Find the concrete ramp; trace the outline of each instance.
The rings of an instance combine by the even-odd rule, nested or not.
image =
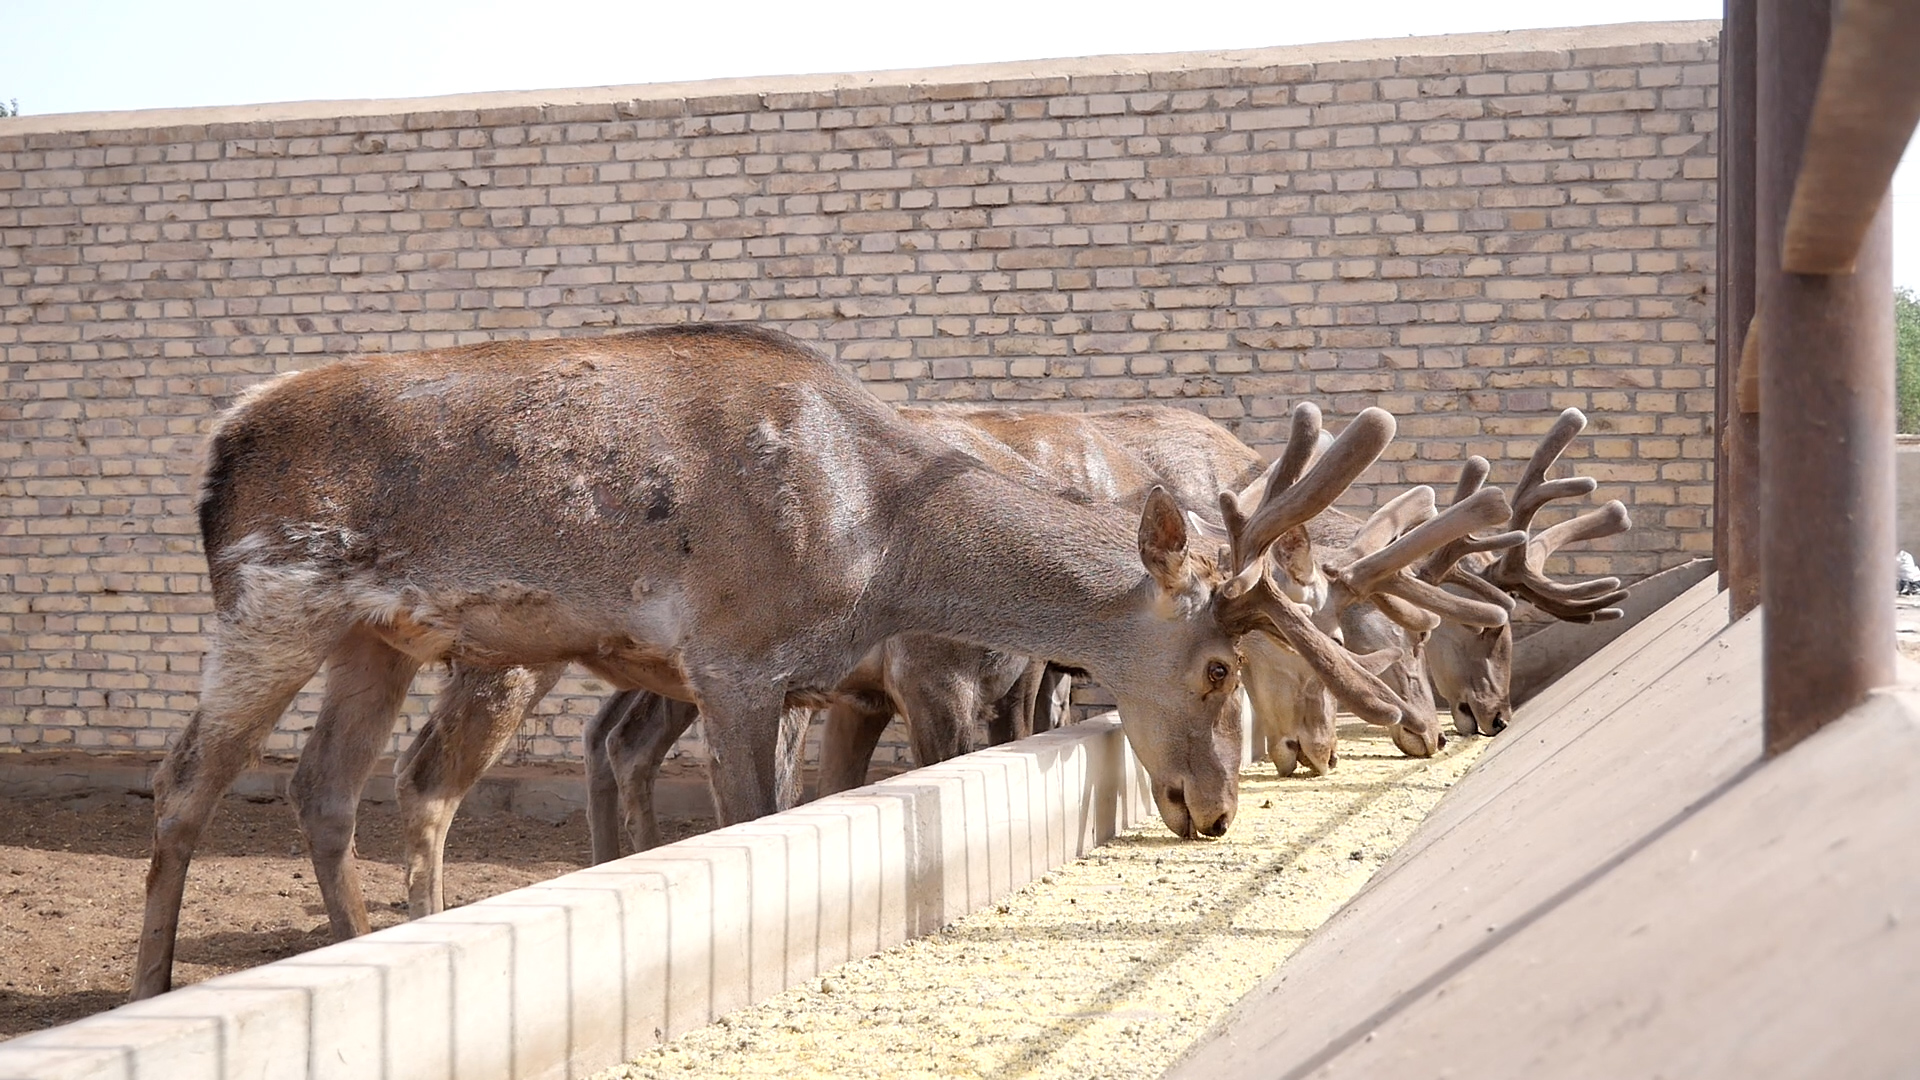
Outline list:
[[[1909,1076],[1920,1058],[1920,1031],[1911,1022],[1920,975],[1920,690],[1888,690],[1778,760],[1761,760],[1758,616],[1724,627],[1725,603],[1705,582],[1625,634],[1520,711],[1515,726],[1452,791],[1397,858],[1168,1075],[1177,1078],[1356,1076],[1373,1078],[1451,1076]]]
[[[1697,559],[1661,572],[1634,583],[1625,599],[1618,605],[1624,616],[1614,621],[1590,623],[1555,622],[1515,642],[1510,697],[1514,705],[1523,705],[1594,655],[1600,649],[1692,589],[1715,570],[1711,559]]]

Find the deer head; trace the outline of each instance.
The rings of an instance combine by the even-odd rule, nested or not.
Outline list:
[[[1579,409],[1565,409],[1539,443],[1514,491],[1509,528],[1528,537],[1496,558],[1487,547],[1468,542],[1437,550],[1419,570],[1419,579],[1461,599],[1511,608],[1520,599],[1563,621],[1592,622],[1621,617],[1615,606],[1626,594],[1617,578],[1608,577],[1579,582],[1556,582],[1545,574],[1546,559],[1566,544],[1618,534],[1632,527],[1627,510],[1616,500],[1531,535],[1532,520],[1548,502],[1591,495],[1598,483],[1588,476],[1546,480],[1546,474],[1587,422]],[[1510,625],[1488,626],[1447,619],[1435,631],[1427,657],[1435,688],[1449,704],[1459,733],[1493,735],[1506,728],[1511,716],[1510,690],[1513,644]],[[1475,455],[1465,462],[1455,493],[1456,503],[1476,496],[1490,471],[1488,461]]]
[[[1236,791],[1243,707],[1241,637],[1251,626],[1235,614],[1247,589],[1267,580],[1261,568],[1268,549],[1333,502],[1377,456],[1391,436],[1391,419],[1380,413],[1383,422],[1357,424],[1351,437],[1309,466],[1305,452],[1290,455],[1278,463],[1251,518],[1253,527],[1231,537],[1192,527],[1171,496],[1158,486],[1149,493],[1139,526],[1139,554],[1149,578],[1151,619],[1138,620],[1156,644],[1134,653],[1136,660],[1123,671],[1091,673],[1113,691],[1135,752],[1152,777],[1154,797],[1166,824],[1181,835],[1219,835],[1227,826],[1233,807],[1220,805],[1217,791]],[[1222,656],[1206,634],[1194,635],[1200,620],[1232,651]],[[1319,647],[1341,650],[1309,625],[1303,633]],[[1214,723],[1196,726],[1190,718],[1214,709]],[[1222,493],[1221,502],[1238,506],[1234,492]]]
[[[1113,692],[1130,745],[1149,774],[1153,797],[1165,825],[1183,837],[1224,835],[1236,810],[1242,715],[1239,690],[1240,656],[1231,636],[1211,625],[1213,596],[1222,578],[1217,567],[1191,540],[1183,515],[1166,490],[1156,485],[1149,493],[1137,530],[1140,559],[1147,571],[1145,612],[1132,618],[1138,649],[1125,669],[1089,671]]]
[[[1397,620],[1430,627],[1434,609],[1470,613],[1473,618],[1504,621],[1505,610],[1452,597],[1407,573],[1408,567],[1443,547],[1465,540],[1472,532],[1506,520],[1511,511],[1497,489],[1461,502],[1443,515],[1433,516],[1431,489],[1417,489],[1381,508],[1359,531],[1343,558],[1315,568],[1326,580],[1326,603],[1316,608],[1295,599],[1275,579],[1262,555],[1302,519],[1282,519],[1279,510],[1312,500],[1313,492],[1297,492],[1293,481],[1311,461],[1314,473],[1355,477],[1376,459],[1393,436],[1393,418],[1380,409],[1367,409],[1313,462],[1318,446],[1318,411],[1305,403],[1297,408],[1287,450],[1268,474],[1265,497],[1252,515],[1244,512],[1238,498],[1224,494],[1220,500],[1235,577],[1223,591],[1222,622],[1238,632],[1260,630],[1275,637],[1307,664],[1334,696],[1364,720],[1390,727],[1397,746],[1412,756],[1429,756],[1444,743],[1430,709],[1417,708],[1362,665],[1322,624],[1339,622],[1341,613],[1365,600]]]

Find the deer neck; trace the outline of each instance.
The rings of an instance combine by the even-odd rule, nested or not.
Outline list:
[[[1013,650],[1081,666],[1105,656],[1129,633],[1153,586],[1139,558],[1136,514],[1116,505],[1087,506],[1029,487],[983,468],[957,469],[896,510],[887,559],[869,591],[887,633],[912,630]]]

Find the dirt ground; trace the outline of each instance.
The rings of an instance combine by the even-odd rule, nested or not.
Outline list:
[[[63,1023],[121,1004],[129,984],[139,924],[153,810],[150,798],[116,796],[61,800],[0,799],[0,1039]],[[292,955],[329,943],[327,920],[292,810],[281,800],[255,801],[229,795],[214,820],[189,872],[175,971],[176,986]],[[448,904],[458,906],[586,866],[590,847],[583,813],[555,825],[504,813],[460,816],[450,832],[447,873]],[[398,810],[393,805],[363,805],[357,839],[370,915],[376,929],[403,921],[405,909]],[[711,821],[664,821],[669,841],[711,828]]]

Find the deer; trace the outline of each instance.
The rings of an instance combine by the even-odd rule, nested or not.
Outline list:
[[[1331,507],[1314,517],[1299,537],[1284,536],[1272,547],[1269,570],[1294,601],[1313,600],[1321,630],[1343,636],[1350,651],[1420,714],[1438,723],[1424,660],[1425,633],[1403,630],[1373,604],[1354,603],[1352,593],[1335,609],[1319,610],[1329,594],[1315,552],[1332,551],[1336,566],[1351,562],[1358,554],[1339,555],[1363,524],[1360,519]],[[1299,762],[1316,776],[1332,767],[1335,699],[1305,660],[1270,637],[1251,636],[1242,641],[1248,660],[1244,675],[1255,721],[1264,730],[1268,751],[1284,776]],[[1077,415],[1077,423],[1101,433],[1143,469],[1161,477],[1184,505],[1206,497],[1172,479],[1185,475],[1250,476],[1261,468],[1259,455],[1220,425],[1190,410],[1137,407]],[[1071,438],[1041,429],[1049,444],[1002,421],[990,430],[1017,451],[1039,460],[1075,446]],[[1309,401],[1305,410],[1296,410],[1287,445],[1306,449],[1309,462],[1333,441],[1321,425],[1321,414]],[[1402,725],[1391,730],[1398,747],[1409,756],[1429,756],[1440,747],[1430,730]],[[1219,530],[1189,505],[1190,527],[1218,538]],[[1453,606],[1450,613],[1473,612],[1476,629],[1495,618],[1488,609]],[[1243,488],[1237,500],[1245,511],[1259,498],[1257,485]],[[1414,616],[1403,607],[1398,610],[1428,627],[1440,616]],[[1023,415],[995,409],[960,416]],[[1096,455],[1101,463],[1111,468],[1112,453]]]
[[[1545,475],[1587,423],[1577,408],[1564,411],[1540,442],[1514,494],[1514,512],[1503,535],[1458,543],[1428,557],[1416,570],[1416,576],[1451,593],[1513,611],[1517,599],[1537,600],[1538,609],[1569,622],[1601,621],[1621,616],[1615,605],[1626,595],[1617,577],[1567,584],[1550,581],[1544,574],[1544,560],[1566,544],[1625,532],[1632,520],[1617,500],[1530,538],[1533,517],[1548,501],[1589,495],[1597,485],[1588,477],[1546,482]],[[1449,705],[1456,734],[1493,736],[1507,727],[1513,642],[1510,620],[1485,619],[1486,609],[1431,610],[1402,626],[1375,606],[1346,604],[1337,617],[1350,648],[1361,651],[1393,645],[1418,660],[1382,667],[1379,674],[1408,702],[1430,710],[1434,692]],[[1249,691],[1291,706],[1256,709],[1271,758],[1282,777],[1303,766],[1310,775],[1322,775],[1338,761],[1334,702],[1305,667],[1262,639],[1247,640]],[[1331,509],[1310,523],[1317,549],[1348,552],[1337,560],[1349,561],[1361,553],[1350,547],[1361,529],[1358,520]],[[1456,502],[1481,489],[1491,469],[1484,457],[1468,458],[1453,496]],[[1430,493],[1406,495],[1426,502],[1415,516],[1431,512]],[[1310,581],[1307,569],[1296,569],[1296,580]],[[1405,678],[1408,671],[1421,671],[1418,679]],[[1276,655],[1260,658],[1263,647]]]
[[[1326,508],[1392,439],[1391,416],[1363,412],[1309,474],[1288,476],[1232,534],[1230,564],[1192,540],[1178,505],[1160,489],[1137,511],[1081,504],[1003,475],[902,420],[842,366],[783,333],[749,326],[688,325],[593,338],[481,343],[398,355],[350,358],[272,379],[242,394],[210,432],[197,516],[215,605],[198,705],[154,774],[155,828],[132,997],[167,991],[187,867],[219,799],[302,687],[324,667],[327,689],[289,789],[337,938],[369,930],[351,844],[359,792],[417,669],[444,661],[452,672],[433,716],[520,715],[573,662],[619,689],[644,689],[700,707],[723,824],[771,813],[791,798],[791,717],[813,706],[879,641],[915,631],[1058,658],[1088,671],[1113,691],[1161,819],[1179,837],[1224,836],[1237,807],[1239,638],[1254,628],[1283,637],[1381,723],[1419,722],[1409,708],[1261,581],[1265,544]],[[446,722],[412,759],[448,771],[448,755],[485,741],[485,724]]]
[[[898,415],[994,466],[1032,479],[1078,501],[1139,506],[1153,485],[1163,486],[1181,507],[1210,506],[1219,491],[1244,487],[1258,479],[1266,467],[1260,455],[1216,423],[1192,411],[1164,406],[1139,406],[1085,413],[1048,412],[973,405],[900,406]],[[825,716],[818,792],[824,796],[862,784],[877,740],[895,713],[908,718],[915,762],[928,765],[976,748],[983,728],[987,745],[1031,734],[1049,713],[1038,706],[1057,695],[1056,680],[1071,677],[1057,666],[1043,667],[1015,655],[916,636],[890,641],[858,668]]]
[[[1262,497],[1265,465],[1259,455],[1213,421],[1187,410],[1151,406],[1087,413],[1030,412],[993,407],[900,408],[901,416],[1002,465],[1016,457],[1081,498],[1126,501],[1160,482],[1188,509],[1195,528],[1223,540],[1225,533],[1192,511],[1233,480],[1255,479],[1235,499],[1249,509]],[[1003,742],[1031,731],[1034,668],[1022,658],[918,635],[892,639],[873,652],[840,687],[826,716],[817,793],[824,796],[861,785],[880,734],[896,713],[906,718],[916,764],[929,765],[974,748],[973,730],[986,726],[989,743]],[[637,851],[657,844],[661,834],[652,806],[653,779],[671,746],[696,720],[695,712],[637,694],[624,694],[605,703],[585,732],[594,861],[617,858],[623,830]],[[1241,641],[1247,661],[1242,674],[1256,722],[1277,729],[1292,702],[1276,699],[1275,685],[1302,683],[1324,700],[1327,731],[1331,733],[1334,698],[1301,657],[1262,634]],[[1359,664],[1374,676],[1387,675],[1395,692],[1426,691],[1426,675],[1417,658],[1396,684],[1390,678],[1407,652],[1379,630]],[[1297,528],[1277,539],[1268,571],[1295,581],[1319,570],[1304,554],[1308,535]],[[1445,741],[1431,729],[1393,728],[1405,753],[1429,756]],[[1320,453],[1331,443],[1310,403],[1301,413],[1312,429],[1294,434]],[[1418,714],[1438,724],[1429,693],[1410,700]],[[1338,511],[1327,510],[1313,520],[1314,528]],[[1349,605],[1361,595],[1349,589],[1341,594]],[[1269,744],[1278,755],[1283,741],[1276,735]]]
[[[879,737],[896,713],[907,718],[916,763],[923,766],[1032,733],[1046,669],[1023,655],[924,634],[905,634],[878,645],[837,688],[825,716],[817,794],[832,794],[861,785]],[[1157,406],[1124,410],[1127,419],[1192,436],[1159,453],[1162,468],[1154,471],[1101,430],[1105,415],[1031,412],[976,406],[898,407],[897,415],[1001,471],[1050,487],[1079,502],[1139,502],[1156,482],[1164,485],[1182,506],[1210,504],[1223,485],[1243,485],[1265,468],[1260,456],[1212,422],[1185,410]],[[652,809],[653,778],[672,746],[697,718],[695,711],[631,692],[608,699],[584,733],[595,862],[617,857],[620,832],[640,851],[659,843],[660,831]],[[1181,454],[1182,447],[1201,447],[1199,454]]]
[[[1425,641],[1442,621],[1475,628],[1505,625],[1507,608],[1445,595],[1427,587],[1411,595],[1397,586],[1400,596],[1381,593],[1355,574],[1375,574],[1387,582],[1386,569],[1373,556],[1401,535],[1435,517],[1434,493],[1423,485],[1390,500],[1364,521],[1334,508],[1312,519],[1298,544],[1273,544],[1274,579],[1292,600],[1306,604],[1318,627],[1337,637],[1416,711],[1438,724],[1425,663]],[[1336,700],[1299,654],[1277,646],[1271,639],[1250,637],[1243,644],[1249,658],[1244,677],[1269,758],[1283,778],[1303,766],[1310,776],[1323,775],[1337,764]],[[1296,409],[1287,447],[1301,449],[1309,461],[1327,445],[1317,409]],[[1412,757],[1431,753],[1410,727],[1390,728],[1395,744]],[[1456,542],[1498,551],[1525,539],[1511,530],[1494,536]],[[1190,515],[1191,527],[1204,533],[1212,528],[1205,520]]]
[[[1617,576],[1563,584],[1545,574],[1545,560],[1565,545],[1624,533],[1632,527],[1631,516],[1617,499],[1533,534],[1533,519],[1549,502],[1588,496],[1598,488],[1595,479],[1577,476],[1548,481],[1547,474],[1588,423],[1583,412],[1569,407],[1558,416],[1538,443],[1512,495],[1513,512],[1507,528],[1528,535],[1527,541],[1497,555],[1462,544],[1435,552],[1415,571],[1420,580],[1512,610],[1521,599],[1553,618],[1570,622],[1596,622],[1621,618],[1617,604],[1628,595]],[[1444,623],[1433,635],[1428,662],[1436,692],[1449,703],[1456,731],[1463,736],[1499,734],[1513,716],[1510,698],[1513,640],[1510,624],[1480,628]],[[1475,455],[1465,461],[1453,495],[1456,503],[1481,489],[1491,471],[1487,459]]]
[[[1156,483],[1166,488],[1183,508],[1210,506],[1220,490],[1257,481],[1267,466],[1260,456],[1215,422],[1188,410],[1158,405],[1088,413],[1039,412],[994,406],[899,407],[898,415],[996,468],[1042,482],[1078,501],[1138,505]],[[817,793],[824,796],[862,785],[880,735],[896,714],[905,717],[916,763],[923,766],[1032,733],[1059,690],[1060,669],[1013,653],[911,633],[878,645],[836,689],[825,717]],[[591,830],[595,862],[617,857],[622,831],[638,851],[659,843],[660,829],[652,807],[653,778],[675,741],[692,725],[696,712],[631,691],[608,699],[585,732]]]
[[[1309,524],[1310,546],[1302,549],[1283,581],[1297,583],[1289,595],[1313,608],[1315,625],[1334,635],[1419,714],[1437,724],[1438,714],[1429,687],[1425,656],[1428,628],[1441,622],[1439,615],[1398,609],[1411,625],[1398,624],[1374,603],[1359,603],[1351,589],[1335,594],[1328,574],[1350,565],[1411,525],[1398,523],[1409,504],[1392,501],[1365,522],[1336,510],[1328,510]],[[1301,657],[1268,638],[1249,637],[1243,646],[1248,658],[1244,675],[1258,732],[1278,775],[1284,778],[1303,768],[1308,776],[1325,776],[1337,763],[1336,699]],[[1422,756],[1423,745],[1402,728],[1391,730],[1397,746],[1409,756]],[[1483,609],[1474,609],[1477,624],[1496,617]]]
[[[1262,457],[1212,421],[1186,410],[1151,406],[1082,414],[1024,412],[993,407],[900,408],[900,416],[1001,470],[1049,484],[1077,501],[1136,504],[1158,482],[1186,506],[1209,502],[1222,487],[1254,477],[1237,501],[1257,505],[1265,481]],[[922,634],[904,634],[877,646],[833,692],[823,739],[818,794],[833,794],[862,784],[878,737],[896,712],[906,717],[917,763],[930,765],[974,748],[977,729],[986,727],[989,744],[1028,734],[1043,681],[1041,664],[1015,654]],[[662,836],[652,800],[655,775],[672,746],[697,718],[695,709],[643,691],[611,695],[585,731],[593,860],[617,858],[623,834],[637,851],[655,846]],[[416,916],[440,910],[439,850],[445,827],[476,770],[459,768],[460,781],[423,789],[411,781],[425,755],[410,751],[398,777],[402,805],[429,806],[435,827],[409,831],[409,907]],[[1406,737],[1412,752],[1432,753],[1441,742],[1431,708],[1415,713],[1431,723]],[[416,746],[433,747],[440,721],[438,714],[420,734]],[[1275,546],[1297,542],[1288,533]],[[1380,667],[1361,663],[1375,675]]]
[[[1152,486],[1161,485],[1183,509],[1211,506],[1220,491],[1245,488],[1259,480],[1267,467],[1260,455],[1216,423],[1192,411],[1164,406],[1140,406],[1084,413],[1045,412],[990,406],[899,407],[899,415],[1002,469],[1017,461],[1018,468],[1080,501],[1138,506]],[[978,746],[974,733],[984,726],[989,745],[1031,733],[1046,669],[1017,657],[973,651],[924,637],[890,642],[856,672],[852,684],[825,713],[818,792],[824,796],[861,785],[880,735],[896,713],[907,718],[916,762],[924,767]]]

